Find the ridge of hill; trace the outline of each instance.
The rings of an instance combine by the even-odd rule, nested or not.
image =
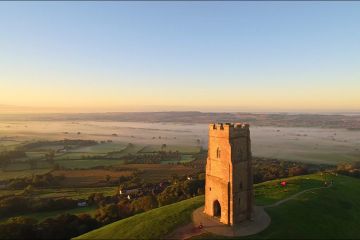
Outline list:
[[[235,112],[209,112],[187,111],[169,111],[167,112],[117,112],[95,113],[49,113],[27,114],[0,114],[0,121],[109,121],[132,122],[144,122],[189,123],[187,124],[200,123],[207,124],[211,122],[246,122],[253,126],[267,126],[290,127],[313,127],[336,128],[347,128],[353,130],[360,130],[360,117],[359,113],[328,113],[330,114],[322,113],[257,113]],[[0,108],[1,113],[1,105]]]

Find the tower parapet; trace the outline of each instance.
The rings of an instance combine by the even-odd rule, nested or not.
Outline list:
[[[215,123],[209,125],[209,137],[214,136],[228,138],[236,138],[241,136],[245,137],[246,136],[250,136],[249,125],[250,124],[238,123]]]

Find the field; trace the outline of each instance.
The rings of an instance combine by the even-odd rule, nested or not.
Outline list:
[[[45,174],[51,170],[49,169],[37,169],[33,170],[15,171],[1,171],[0,169],[0,181],[8,179],[21,178],[25,177],[29,177],[33,175],[38,175]]]
[[[266,208],[271,217],[271,225],[264,231],[256,235],[246,238],[255,239],[284,239],[296,237],[300,239],[333,239],[356,238],[360,237],[360,230],[357,225],[360,219],[360,179],[343,176],[327,176],[327,180],[334,180],[334,185],[329,188],[313,190],[305,193],[276,207]],[[80,236],[76,239],[124,239],[137,238],[141,236],[141,239],[162,238],[171,232],[175,226],[180,226],[185,223],[190,221],[191,211],[204,203],[203,196],[191,199],[149,211],[114,223]],[[279,181],[271,181],[264,183],[255,185],[255,195],[257,203],[269,204],[285,198],[305,189],[321,186],[324,178],[318,174],[304,176],[287,179],[290,184],[287,192],[284,195],[284,188],[278,188]],[[197,239],[224,238],[217,236],[208,234],[204,234],[193,238]],[[165,218],[170,211],[181,220],[175,222],[174,220]],[[290,185],[296,185],[296,184],[300,185],[296,187]],[[186,204],[186,210],[183,209]]]
[[[57,170],[52,172],[53,176],[63,176],[66,178],[60,183],[65,187],[76,186],[74,187],[87,186],[95,186],[100,183],[100,184],[106,182],[106,178],[108,175],[110,181],[115,180],[122,176],[131,176],[134,171],[127,170],[121,171],[114,171],[98,169],[91,169],[87,170]]]
[[[92,146],[89,146],[76,149],[75,149],[70,152],[81,153],[86,153],[90,152],[96,154],[105,154],[109,152],[120,151],[125,149],[126,148],[126,144],[118,142],[114,143],[112,142],[110,143],[104,143]]]
[[[176,163],[178,162],[183,163],[185,163],[190,162],[194,160],[195,159],[193,155],[188,154],[184,154],[181,156],[181,160],[180,161],[176,160],[168,160],[160,162],[163,164]]]
[[[62,198],[83,199],[87,199],[90,194],[95,193],[102,193],[106,196],[114,195],[117,191],[117,187],[85,187],[83,188],[61,188],[57,189],[55,188],[47,189],[49,188],[33,190],[35,191],[32,193],[34,197],[47,198]]]
[[[159,182],[163,180],[172,179],[170,178],[174,175],[181,176],[194,174],[197,170],[195,169],[181,165],[177,165],[157,164],[127,164],[126,167],[137,169],[141,171],[140,177],[146,182],[155,183]]]
[[[13,149],[21,144],[21,142],[16,140],[6,140],[6,137],[4,140],[0,140],[0,152],[3,151],[9,150],[13,150]]]
[[[110,196],[115,194],[117,191],[117,187],[75,187],[77,188],[71,187],[64,187],[60,188],[45,188],[33,190],[32,195],[33,197],[46,198],[62,198],[83,199],[87,199],[90,194],[95,193],[102,193],[106,196]],[[0,197],[3,196],[13,194],[22,194],[23,190],[10,190],[0,189]]]
[[[197,153],[200,151],[200,147],[198,146],[174,145],[167,145],[163,147],[160,145],[151,145],[143,148],[140,152],[143,153],[151,153],[161,151],[161,150],[166,151],[174,151],[172,152],[178,151],[182,153],[187,154]]]
[[[59,155],[55,157],[55,160],[82,160],[88,158],[101,158],[106,156],[106,154],[102,153],[98,153],[92,152],[88,151],[90,152],[70,152],[62,154]]]
[[[3,134],[0,140],[0,146],[19,146],[30,142],[43,141],[50,141],[67,139],[94,140],[99,142],[99,144],[88,146],[67,145],[68,149],[64,150],[65,145],[49,143],[26,150],[26,157],[19,158],[12,161],[2,168],[8,172],[44,169],[49,170],[53,168],[52,164],[46,161],[46,156],[51,151],[55,151],[54,163],[61,168],[70,169],[89,169],[102,166],[118,166],[124,164],[124,160],[129,155],[156,154],[162,150],[175,152],[176,151],[181,152],[181,159],[165,159],[161,163],[166,165],[170,164],[183,163],[189,162],[195,159],[193,155],[200,151],[200,146],[194,141],[189,143],[188,139],[180,140],[184,133],[189,133],[189,130],[170,130],[167,126],[154,129],[150,128],[123,126],[113,123],[104,122],[100,125],[96,122],[51,122],[0,122],[0,133]],[[175,133],[180,136],[169,137],[169,133]],[[152,133],[151,137],[148,135],[147,130]],[[7,179],[8,174],[1,179]],[[174,140],[176,144],[171,144]]]
[[[53,169],[77,170],[84,169],[93,170],[93,176],[86,175],[77,180],[73,176],[66,180],[66,186],[71,186],[72,181],[78,187],[82,187],[86,184],[94,183],[95,179],[105,178],[105,175],[99,171],[96,172],[93,168],[114,166],[117,167],[124,165],[133,169],[142,171],[142,176],[144,181],[155,182],[170,178],[174,175],[185,175],[192,174],[194,171],[188,167],[180,166],[175,166],[178,162],[183,163],[190,162],[195,159],[194,155],[200,151],[200,146],[196,145],[192,145],[181,141],[176,144],[169,143],[178,137],[170,138],[167,134],[172,133],[181,134],[189,132],[187,131],[174,130],[160,128],[152,129],[148,130],[154,134],[149,141],[142,142],[146,136],[147,128],[141,128],[120,126],[107,122],[100,125],[96,122],[92,123],[88,122],[77,123],[73,122],[53,122],[18,122],[0,123],[0,133],[4,134],[0,139],[0,143],[3,146],[23,145],[28,143],[40,141],[45,141],[42,145],[26,149],[26,157],[12,159],[11,162],[2,167],[3,171],[0,181],[9,179],[25,177],[48,172]],[[161,164],[131,164],[127,159],[128,156],[136,156],[141,162],[141,156],[148,155],[156,155],[160,151],[178,151],[181,158],[176,160],[169,157],[168,159],[162,159]],[[64,140],[62,139],[89,140],[96,140],[98,144],[87,146],[75,145],[78,143],[62,144],[50,142],[56,140]],[[54,153],[53,162],[46,161],[48,155],[52,150]],[[126,138],[127,142],[120,140],[125,137],[119,131],[129,134]],[[145,135],[136,135],[136,132],[140,132]],[[64,174],[65,178],[70,175]]]
[[[10,195],[17,195],[22,193],[24,191],[22,190],[12,190],[0,189],[0,197]]]
[[[55,162],[62,167],[63,167],[71,169],[87,169],[96,167],[101,166],[114,166],[123,164],[124,161],[123,160],[119,160],[113,159],[115,160],[109,159],[92,159],[86,160],[80,159],[78,160],[59,160]]]

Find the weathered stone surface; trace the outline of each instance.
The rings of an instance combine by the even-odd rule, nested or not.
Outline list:
[[[220,222],[231,225],[250,219],[253,212],[253,179],[251,159],[251,146],[249,125],[245,124],[239,124],[222,123],[218,124],[209,124],[209,139],[208,156],[206,166],[205,206],[204,213],[214,217],[219,214]]]

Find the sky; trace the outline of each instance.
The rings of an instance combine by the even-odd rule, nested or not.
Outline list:
[[[67,112],[146,111],[173,111],[194,110],[198,111],[283,112],[317,112],[360,111],[360,2],[232,2],[154,2],[0,2],[0,112],[22,111]]]

